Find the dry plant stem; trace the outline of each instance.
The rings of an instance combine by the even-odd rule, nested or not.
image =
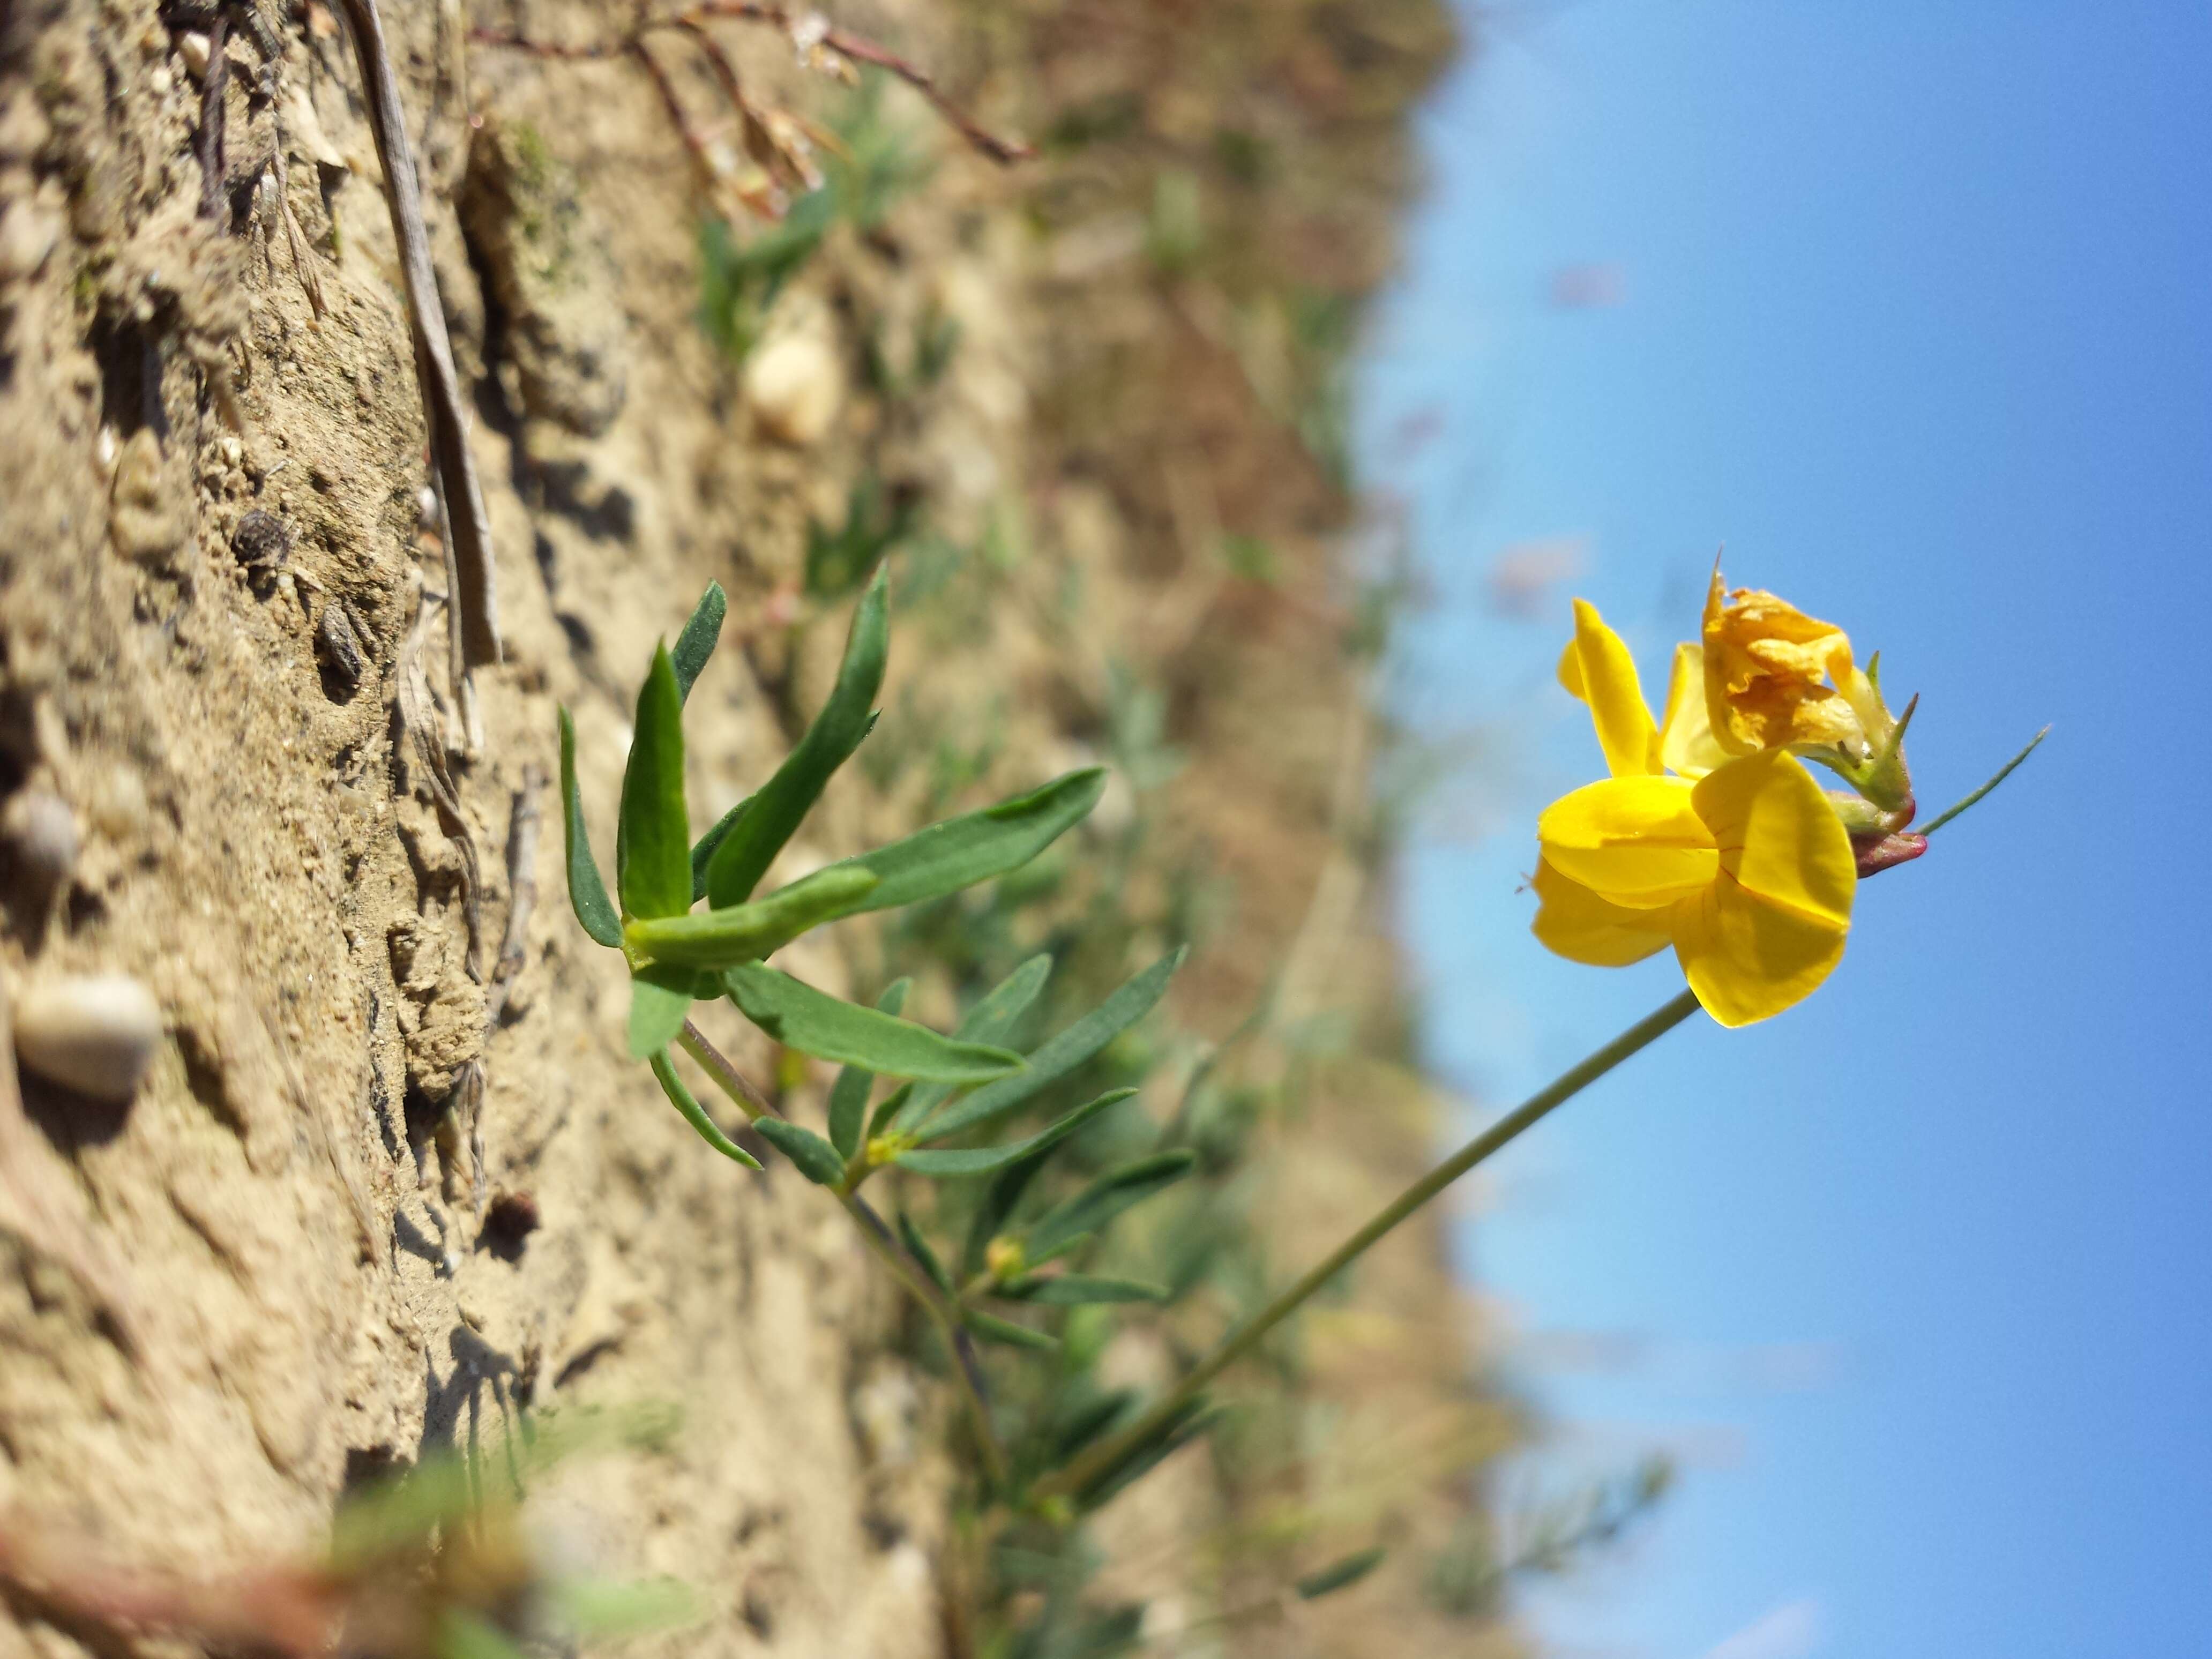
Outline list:
[[[632,32],[617,42],[578,46],[534,40],[516,33],[479,28],[470,31],[470,39],[477,44],[526,52],[542,58],[584,60],[633,55],[644,64],[660,82],[664,103],[696,156],[702,150],[666,82],[665,74],[641,48],[642,37],[654,30],[683,29],[698,35],[703,22],[720,20],[767,24],[789,33],[794,25],[793,14],[781,6],[710,1],[668,16],[642,19]],[[845,58],[884,69],[917,90],[974,149],[1001,166],[1032,158],[1036,151],[1028,144],[994,135],[973,119],[939,88],[933,77],[908,60],[866,38],[833,27],[821,39],[821,45]]]
[[[1038,1498],[1079,1492],[1158,1433],[1218,1375],[1252,1350],[1263,1338],[1360,1255],[1463,1176],[1595,1081],[1686,1020],[1699,1006],[1693,994],[1686,990],[1526,1100],[1399,1195],[1331,1254],[1225,1340],[1128,1428],[1098,1443],[1035,1488]]]
[[[210,29],[207,65],[203,88],[199,128],[196,149],[202,176],[202,192],[198,216],[207,220],[221,220],[226,173],[226,100],[228,80],[228,64],[226,51],[229,22],[228,9],[218,9]]]
[[[957,1307],[900,1243],[874,1209],[848,1190],[836,1194],[869,1248],[937,1323],[954,1356],[963,1400],[971,1419],[989,1480],[996,1489],[1004,1491],[1008,1469],[991,1423],[988,1398],[980,1366]],[[752,1121],[774,1113],[763,1097],[690,1020],[686,1020],[678,1042]]]
[[[465,411],[433,270],[416,170],[376,0],[339,0],[353,35],[374,137],[385,174],[386,198],[399,250],[432,453],[433,473],[443,512],[452,621],[452,682],[472,749],[480,742],[470,670],[501,660],[489,526],[468,438]]]

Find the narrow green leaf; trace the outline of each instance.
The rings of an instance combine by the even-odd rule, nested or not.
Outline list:
[[[777,970],[756,963],[743,963],[724,970],[724,981],[740,1012],[775,1041],[819,1058],[860,1066],[884,1075],[957,1082],[974,1082],[1002,1077],[1022,1068],[1022,1058],[1011,1051],[954,1040],[921,1025],[842,1001]]]
[[[902,1210],[896,1215],[896,1224],[901,1242],[931,1279],[949,1295],[955,1293],[953,1283],[935,1252],[908,1215]]]
[[[972,1309],[963,1310],[963,1322],[980,1338],[1007,1346],[1046,1352],[1058,1350],[1059,1340],[1048,1334]]]
[[[439,1659],[527,1659],[523,1650],[499,1627],[479,1614],[462,1607],[449,1605],[437,1610],[435,1650]]]
[[[690,850],[693,902],[707,896],[708,885],[707,872],[715,851],[750,808],[756,797],[747,796],[727,811],[698,839]]]
[[[864,1145],[892,1127],[917,1085],[909,1081],[902,1084],[878,1105],[871,1115],[863,1139]]]
[[[747,904],[653,919],[634,919],[625,925],[623,937],[634,951],[652,960],[702,969],[719,969],[764,957],[821,922],[845,912],[854,895],[864,895],[874,879],[869,872],[832,866]]]
[[[560,750],[560,782],[563,805],[564,833],[568,890],[574,914],[588,936],[602,945],[618,948],[621,939],[621,921],[608,894],[590,847],[581,805],[575,768],[575,738],[573,719],[564,706],[557,714]]]
[[[1208,1399],[1202,1395],[1187,1402],[1146,1438],[1127,1450],[1077,1494],[1078,1506],[1085,1510],[1097,1508],[1212,1425],[1213,1415]]]
[[[1007,1298],[1041,1305],[1071,1306],[1099,1304],[1164,1303],[1171,1294],[1166,1286],[1122,1279],[1063,1273],[1012,1281],[995,1292]]]
[[[842,1184],[845,1164],[830,1143],[805,1127],[778,1117],[765,1115],[754,1120],[753,1127],[787,1157],[802,1175],[813,1183],[834,1188]]]
[[[1068,774],[1039,788],[970,814],[933,824],[908,837],[844,862],[878,872],[883,882],[854,911],[881,910],[939,897],[1006,873],[1028,862],[1094,808],[1107,783],[1104,769],[1095,768]]]
[[[651,670],[638,697],[635,732],[623,785],[618,880],[623,909],[629,917],[660,917],[683,915],[690,906],[688,817],[684,798],[684,752],[681,724],[682,700],[667,651],[657,646]]]
[[[1028,1233],[1024,1249],[1032,1266],[1047,1259],[1077,1236],[1097,1233],[1120,1213],[1185,1177],[1196,1162],[1196,1155],[1186,1148],[1148,1156],[1107,1173],[1043,1216]]]
[[[704,1616],[700,1598],[684,1583],[670,1578],[622,1583],[565,1575],[548,1575],[541,1585],[563,1624],[580,1635],[605,1641],[695,1622]]]
[[[1316,1600],[1352,1585],[1368,1576],[1386,1557],[1387,1548],[1376,1546],[1345,1558],[1297,1581],[1295,1591],[1302,1600]]]
[[[1001,1146],[946,1151],[909,1150],[898,1154],[896,1163],[918,1174],[936,1177],[973,1176],[992,1172],[1054,1147],[1100,1112],[1137,1094],[1136,1088],[1124,1088],[1107,1092],[1069,1113],[1027,1140]]]
[[[1041,954],[1028,959],[968,1010],[953,1033],[960,1040],[1000,1045],[1006,1043],[1043,986],[1054,966],[1050,955]],[[954,1091],[952,1085],[938,1084],[917,1085],[894,1125],[905,1131],[925,1121]]]
[[[875,1081],[875,1074],[858,1066],[845,1066],[832,1088],[829,1105],[830,1139],[842,1156],[848,1159],[860,1151],[869,1097]],[[892,982],[879,996],[875,1006],[878,1012],[896,1017],[901,1012],[913,981],[903,977]]]
[[[708,1145],[731,1160],[757,1171],[762,1166],[755,1158],[729,1139],[690,1092],[674,1070],[667,1051],[664,1048],[650,1056],[651,1069],[670,1102]]]
[[[1117,1036],[1138,1021],[1158,1003],[1186,952],[1180,947],[1121,986],[1104,1003],[1032,1052],[1026,1071],[975,1091],[926,1126],[921,1132],[924,1139],[940,1139],[1010,1112],[1041,1090],[1092,1058]]]
[[[684,1026],[698,988],[698,973],[693,969],[665,964],[651,964],[633,973],[628,1036],[631,1057],[644,1060],[673,1042]]]
[[[1019,1159],[998,1171],[986,1188],[972,1215],[963,1253],[963,1273],[970,1277],[985,1268],[989,1244],[1005,1227],[1033,1178],[1048,1160],[1053,1149],[1048,1147],[1044,1152]]]
[[[872,703],[883,679],[888,648],[887,571],[880,569],[858,605],[836,683],[828,701],[805,735],[712,856],[708,866],[708,894],[714,906],[724,908],[744,902],[821,793],[830,777],[854,752],[872,726]]]
[[[689,693],[715,649],[727,608],[726,595],[719,582],[710,582],[683,629],[670,655],[680,699],[688,700]]]
[[[1065,1464],[1118,1421],[1131,1416],[1138,1398],[1134,1389],[1119,1389],[1101,1392],[1088,1399],[1079,1399],[1063,1413],[1049,1430],[1050,1438],[1047,1454],[1051,1468]]]

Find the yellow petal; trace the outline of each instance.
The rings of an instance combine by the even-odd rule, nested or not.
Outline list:
[[[1609,771],[1617,778],[1657,774],[1657,730],[1643,694],[1632,657],[1620,637],[1604,623],[1596,609],[1580,599],[1575,599],[1576,635],[1559,665],[1559,679],[1566,690],[1588,703]]]
[[[1768,902],[1725,878],[1669,910],[1678,959],[1692,991],[1712,1018],[1727,1027],[1747,1025],[1783,1012],[1816,990],[1844,955],[1845,931]]]
[[[1826,795],[1803,764],[1785,751],[1770,750],[1731,761],[1693,786],[1692,805],[1717,846],[1723,886],[1733,884],[1763,902],[1840,933],[1849,924],[1856,883],[1856,863],[1847,832]]]
[[[1620,966],[1639,961],[1656,952],[1669,942],[1669,914],[1666,909],[1633,908],[1615,905],[1559,872],[1547,861],[1540,861],[1533,884],[1540,902],[1531,928],[1538,940],[1556,954],[1588,965]]]
[[[1678,778],[1647,775],[1604,779],[1559,799],[1540,817],[1537,831],[1545,858],[1562,874],[1614,904],[1637,908],[1663,907],[1712,883],[1720,870],[1717,842],[1696,811],[1690,781]]]
[[[1667,769],[1684,777],[1697,779],[1726,763],[1729,757],[1714,737],[1708,717],[1702,647],[1692,642],[1677,646],[1674,659],[1660,738],[1660,758]]]

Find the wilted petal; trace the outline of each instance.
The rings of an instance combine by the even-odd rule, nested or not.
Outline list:
[[[1540,861],[1533,884],[1540,905],[1531,928],[1538,940],[1558,955],[1589,965],[1621,966],[1644,959],[1670,942],[1669,914],[1665,908],[1633,908],[1615,905],[1558,872],[1548,862]]]
[[[1691,782],[1676,777],[1649,776],[1613,777],[1586,786],[1555,801],[1540,817],[1537,832],[1545,858],[1558,872],[1614,904],[1641,909],[1667,905],[1712,883],[1720,869],[1717,842],[1695,809]]]
[[[1657,730],[1643,694],[1632,658],[1622,639],[1605,623],[1595,607],[1580,599],[1575,599],[1576,635],[1563,653],[1557,671],[1563,687],[1589,705],[1609,771],[1617,778],[1650,775],[1659,772]]]
[[[1866,729],[1843,689],[1856,673],[1850,641],[1842,630],[1806,615],[1771,592],[1750,589],[1726,590],[1717,568],[1711,577],[1703,621],[1704,668],[1711,728],[1720,747],[1738,756],[1790,744],[1838,746],[1856,754],[1866,747]]]

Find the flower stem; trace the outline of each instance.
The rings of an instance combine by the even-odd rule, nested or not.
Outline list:
[[[1078,1494],[1160,1432],[1217,1375],[1255,1348],[1265,1336],[1359,1255],[1461,1177],[1592,1083],[1681,1023],[1699,1008],[1694,994],[1687,989],[1559,1077],[1408,1188],[1327,1257],[1227,1338],[1128,1427],[1105,1439],[1036,1486],[1036,1497]]]

